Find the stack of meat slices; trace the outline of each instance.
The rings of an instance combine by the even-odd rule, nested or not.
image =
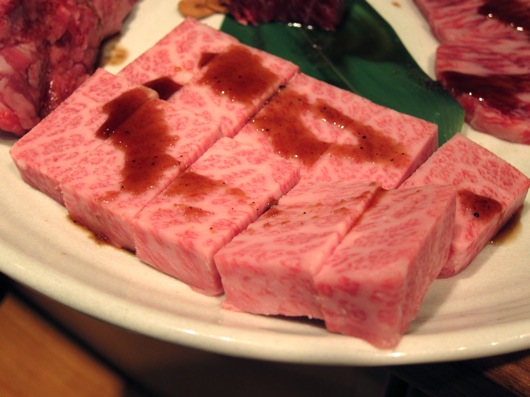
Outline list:
[[[380,348],[394,348],[416,315],[427,290],[436,277],[452,275],[464,269],[484,245],[524,202],[530,180],[508,163],[459,134],[437,150],[437,126],[375,104],[363,98],[300,73],[295,64],[241,44],[237,40],[189,18],[116,76],[100,69],[66,101],[12,147],[11,154],[24,180],[66,206],[72,219],[84,225],[109,244],[135,251],[141,260],[206,295],[226,294],[224,308],[268,315],[304,316],[321,319],[330,331],[359,337]]]
[[[435,36],[441,43],[436,53],[436,74],[442,85],[452,93],[465,109],[467,122],[477,129],[509,141],[530,144],[530,0],[497,1],[493,0],[470,0],[465,2],[450,0],[414,0],[428,21]]]

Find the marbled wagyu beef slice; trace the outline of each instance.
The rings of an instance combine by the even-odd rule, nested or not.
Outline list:
[[[437,125],[385,108],[357,95],[300,73],[292,80],[235,136],[236,140],[261,147],[300,164],[303,178],[318,181],[350,180],[355,181],[377,181],[385,188],[395,188],[432,154],[437,146]]]
[[[485,0],[448,1],[428,0],[415,0],[415,2],[422,13],[426,18],[433,34],[440,42],[482,42],[487,39],[508,38],[516,38],[520,36],[513,26],[508,23],[505,23],[497,17],[488,17],[489,10]],[[520,1],[521,11],[527,10],[530,4],[527,0]],[[513,6],[516,2],[510,2],[509,6]]]
[[[219,127],[203,120],[193,113],[159,99],[154,99],[145,103],[124,122],[120,124],[105,142],[93,151],[71,171],[66,175],[61,184],[66,206],[72,219],[87,227],[103,240],[118,247],[122,247],[135,250],[132,222],[142,208],[174,179],[187,168],[220,137]]]
[[[156,88],[161,85],[167,88],[174,88],[162,96],[164,100],[168,98],[183,85],[189,82],[196,73],[216,54],[225,49],[228,45],[238,43],[236,38],[199,22],[192,18],[187,18],[141,55],[122,69],[118,75],[138,85],[142,84]]]
[[[528,67],[530,60],[530,1],[524,0],[504,2],[477,0],[460,1],[416,0],[417,5],[426,18],[434,35],[441,43],[436,53],[435,69],[437,78],[445,89],[451,93],[463,107],[466,113],[466,121],[475,129],[512,142],[530,144],[530,99],[528,95],[530,88],[530,72]]]
[[[279,200],[278,204],[270,209],[217,253],[215,259],[222,281],[226,297],[223,306],[232,310],[269,315],[306,316],[312,318],[323,318],[318,297],[313,281],[314,276],[345,235],[365,210],[380,187],[377,182],[365,182],[355,183],[338,181],[334,182],[301,183]]]
[[[465,269],[482,249],[523,204],[530,185],[530,179],[501,158],[462,135],[458,133],[446,143],[406,181],[402,185],[403,189],[415,186],[447,184],[454,185],[458,190],[456,217],[454,233],[449,260],[441,270],[440,277],[449,277]]]
[[[177,102],[180,106],[187,107],[214,123],[219,123],[224,136],[233,137],[243,126],[281,86],[287,83],[298,71],[298,67],[290,62],[256,49],[240,44],[233,44],[218,54],[212,57],[206,65],[194,76],[192,80],[169,99],[170,102]]]
[[[466,42],[455,42],[441,43],[436,52],[435,70],[437,78],[461,104],[466,112],[466,121],[477,130],[487,132],[499,138],[514,142],[530,144],[530,68],[530,40],[493,39],[486,40],[483,45]]]
[[[28,133],[17,141],[9,151],[23,179],[29,184],[62,204],[63,200],[60,183],[65,174],[90,152],[103,143],[106,136],[97,133],[99,129],[113,127],[107,123],[109,112],[113,113],[116,122],[127,117],[129,113],[146,101],[157,97],[156,92],[144,87],[136,88],[126,80],[115,76],[99,68],[85,83]],[[114,106],[105,105],[114,101]]]
[[[221,138],[181,176],[176,179],[141,211],[134,226],[137,256],[150,265],[181,280],[197,291],[207,295],[220,295],[223,290],[214,258],[215,253],[252,222],[299,181],[299,171],[297,167],[280,158],[250,146],[240,144],[230,138]]]
[[[315,284],[320,297],[326,327],[329,331],[361,338],[379,348],[392,348],[396,346],[419,310],[420,305],[429,287],[447,260],[452,236],[449,231],[453,230],[456,198],[456,189],[451,186],[426,186],[380,192],[370,207],[345,237],[315,276]]]

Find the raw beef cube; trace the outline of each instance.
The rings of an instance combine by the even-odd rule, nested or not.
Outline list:
[[[220,136],[218,127],[207,122],[191,112],[176,107],[168,102],[154,98],[143,105],[124,122],[115,131],[105,142],[93,151],[70,172],[66,175],[61,185],[66,206],[72,219],[85,226],[104,241],[119,247],[134,249],[132,222],[142,208],[214,143]]]
[[[307,316],[313,318],[322,318],[318,295],[315,289],[313,281],[314,276],[342,239],[368,206],[375,193],[380,189],[380,185],[374,182],[353,183],[349,182],[325,182],[308,184],[302,182],[280,199],[278,203],[218,252],[215,259],[226,294],[225,308],[252,313],[270,315]]]
[[[438,143],[438,130],[436,125],[389,109],[385,109],[380,112],[376,112],[365,122],[354,120],[347,120],[344,128],[336,143],[330,146],[327,150],[315,164],[308,175],[307,179],[318,181],[351,180],[364,180],[377,181],[386,189],[392,189],[397,187],[419,167],[436,150]]]
[[[239,44],[229,46],[222,52],[213,57],[190,82],[168,100],[176,102],[200,114],[206,119],[216,123],[220,123],[223,134],[228,137],[233,137],[241,128],[281,86],[287,83],[298,71],[298,67],[290,62],[256,49]]]
[[[118,74],[137,84],[153,85],[165,78],[171,80],[174,84],[175,89],[187,83],[213,55],[219,53],[229,45],[238,42],[236,38],[203,24],[192,18],[187,18],[152,47],[121,70]]]
[[[386,188],[394,188],[413,172],[415,168],[430,156],[437,146],[437,125],[385,108],[359,96],[300,73],[256,115],[236,136],[236,140],[260,146],[301,164],[303,178],[321,181],[348,180],[358,180],[378,181]]]
[[[438,79],[442,84],[460,103],[466,111],[466,121],[477,130],[486,132],[499,138],[514,142],[530,144],[530,85],[530,42],[526,38],[522,40],[488,40],[483,46],[475,43],[445,43],[439,46],[436,55],[436,74]]]
[[[451,241],[451,231],[454,225],[456,190],[451,186],[429,186],[380,192],[370,207],[346,236],[315,277],[315,284],[320,297],[326,328],[331,331],[361,338],[379,348],[394,348],[407,329],[409,324],[416,316],[427,290],[447,260]]]
[[[530,185],[530,180],[518,170],[494,154],[459,133],[445,144],[402,185],[403,188],[426,185],[452,184],[458,189],[455,227],[450,256],[438,277],[449,277],[459,272],[468,266],[480,251],[494,236],[497,232],[522,205]]]
[[[214,258],[215,253],[252,222],[299,181],[299,169],[284,160],[249,146],[240,144],[230,138],[222,138],[198,160],[180,177],[171,183],[165,191],[160,194],[143,209],[134,225],[137,253],[138,257],[154,267],[185,282],[194,289],[206,295],[218,295],[223,291],[221,282]]]
[[[322,100],[334,103],[339,102],[342,98],[337,95],[346,92],[336,89],[328,84],[313,79],[303,73],[299,73],[266,104],[239,132],[235,137],[237,141],[259,147],[269,152],[277,154],[298,164],[301,168],[302,178],[306,175],[317,160],[337,138],[339,127],[324,120],[318,106]],[[359,98],[355,96],[354,101]]]
[[[99,68],[93,76],[89,79],[53,112],[44,119],[27,134],[14,144],[10,153],[24,180],[29,184],[63,204],[60,182],[63,176],[88,153],[104,142],[103,137],[97,130],[108,124],[109,115],[106,110],[105,103],[115,103],[114,112],[119,114],[113,117],[124,117],[128,115],[127,111],[134,109],[149,99],[157,97],[157,93],[144,87],[136,88],[126,80],[115,76]]]

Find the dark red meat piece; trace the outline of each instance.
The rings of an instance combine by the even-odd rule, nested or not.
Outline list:
[[[0,0],[0,129],[20,136],[30,129],[67,97],[93,72],[102,40],[119,30],[124,18],[130,11],[136,0]]]
[[[344,13],[345,7],[345,0],[269,0],[231,0],[229,6],[229,11],[237,21],[243,24],[251,24],[255,25],[259,23],[274,21],[285,23],[300,23],[306,25],[318,26],[327,30],[333,30],[340,22]]]

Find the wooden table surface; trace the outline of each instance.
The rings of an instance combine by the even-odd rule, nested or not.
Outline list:
[[[160,368],[178,356],[184,365],[178,367],[180,372],[189,364],[202,360],[225,376],[238,371],[246,374],[249,389],[245,395],[268,373],[276,396],[294,396],[298,389],[303,396],[321,395],[324,389],[330,391],[330,396],[365,396],[376,397],[435,396],[439,397],[530,396],[530,350],[488,358],[454,362],[397,366],[382,368],[347,368],[308,366],[290,366],[285,364],[263,363],[234,358],[228,358],[169,344],[140,335],[136,335],[77,312],[13,282],[0,274],[0,397],[49,396],[94,396],[101,397],[134,396],[138,397],[172,395],[172,393],[151,393],[166,381],[170,390],[176,386],[171,384],[170,375],[162,371],[154,383],[147,385],[142,382],[141,375],[147,367]],[[259,395],[269,395],[262,385]],[[286,386],[292,376],[298,381]],[[65,323],[68,328],[56,327],[58,323]],[[249,371],[252,365],[256,368],[255,374]],[[307,390],[299,389],[302,383],[306,385]],[[220,387],[212,381],[212,389]],[[121,345],[121,354],[116,348]],[[281,389],[285,394],[278,394]]]
[[[123,395],[125,384],[119,376],[67,338],[51,325],[33,312],[26,304],[13,294],[8,293],[0,304],[0,395],[6,397],[43,396],[118,397]]]

